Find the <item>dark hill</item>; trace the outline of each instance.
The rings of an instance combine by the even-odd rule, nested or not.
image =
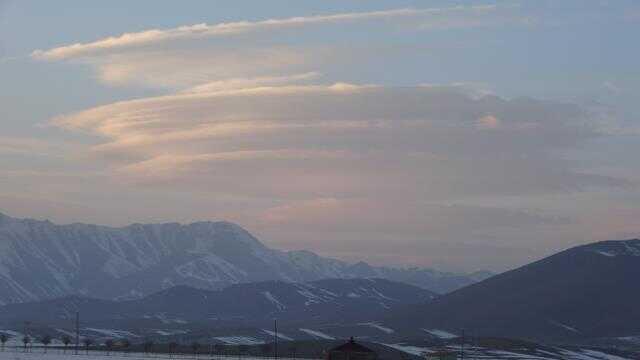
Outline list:
[[[458,290],[423,305],[413,306],[394,312],[385,323],[403,329],[442,329],[459,334],[461,329],[467,329],[468,333],[486,336],[499,336],[551,340],[571,340],[601,337],[616,337],[640,334],[640,239],[621,241],[606,241],[572,248],[530,264]]]

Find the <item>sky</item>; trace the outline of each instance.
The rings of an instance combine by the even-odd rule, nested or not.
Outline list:
[[[640,4],[635,1],[282,1],[60,1],[0,0],[0,212],[11,216],[45,219],[61,223],[85,222],[119,226],[132,223],[225,220],[240,224],[268,245],[282,249],[304,249],[346,260],[398,266],[427,266],[449,271],[505,270],[577,244],[601,240],[634,238],[640,233],[640,120],[640,46]]]

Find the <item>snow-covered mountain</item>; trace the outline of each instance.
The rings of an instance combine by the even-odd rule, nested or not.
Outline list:
[[[232,284],[271,280],[302,282],[328,278],[384,278],[408,283],[441,293],[461,287],[482,279],[486,274],[466,276],[438,272],[430,269],[397,269],[371,266],[365,263],[352,264],[319,256],[309,251],[282,251],[268,248],[240,226],[226,222],[199,222],[186,225],[176,223],[156,224],[135,224],[121,228],[82,224],[57,225],[47,221],[14,218],[0,214],[0,304],[34,301],[77,294],[106,299],[128,299],[137,298],[177,285],[186,285],[206,289],[219,289]]]

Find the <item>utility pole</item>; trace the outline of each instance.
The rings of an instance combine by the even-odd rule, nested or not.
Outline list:
[[[28,343],[25,339],[29,338],[28,333],[28,321],[24,321],[23,327],[24,339],[24,352],[27,352]]]
[[[464,349],[465,335],[465,331],[466,330],[462,329],[462,333],[461,342],[460,348],[461,360],[464,360]]]
[[[472,343],[473,351],[471,357],[472,359],[476,359],[478,346],[478,338],[479,336],[477,331],[475,331],[472,338]]]
[[[274,319],[274,358],[277,360],[278,356],[278,346],[277,319]]]
[[[76,312],[75,325],[75,331],[76,335],[75,340],[75,355],[78,355],[79,343],[80,343],[79,330],[79,312]]]

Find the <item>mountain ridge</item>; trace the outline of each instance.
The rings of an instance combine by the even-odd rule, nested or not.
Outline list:
[[[433,300],[435,293],[410,285],[383,279],[326,279],[302,283],[271,281],[237,284],[218,290],[200,289],[184,285],[178,285],[135,300],[117,301],[71,295],[56,299],[7,305],[0,307],[0,324],[20,323],[29,320],[42,324],[66,324],[75,318],[76,312],[82,313],[83,323],[117,322],[121,324],[126,323],[155,322],[157,326],[168,323],[185,324],[195,324],[233,327],[269,325],[275,315],[281,323],[295,324],[328,323],[348,321],[355,322],[371,319],[378,313],[400,305]]]
[[[388,316],[390,326],[417,328],[437,328],[451,331],[465,329],[482,336],[503,336],[538,340],[571,341],[578,339],[635,336],[640,334],[640,310],[637,305],[640,301],[640,286],[636,285],[640,274],[640,239],[618,240],[608,240],[574,247],[518,268],[451,292],[439,297],[427,304],[411,306]]]
[[[191,223],[132,224],[124,227],[113,227],[80,223],[57,225],[47,220],[19,219],[0,214],[0,304],[42,300],[76,294],[106,299],[134,299],[176,285],[186,285],[206,289],[215,289],[239,283],[273,280],[301,282],[330,278],[356,278],[375,277],[404,282],[442,293],[477,281],[475,277],[440,272],[429,269],[401,269],[350,263],[320,256],[310,251],[283,251],[269,248],[240,226],[226,221],[203,221]]]

